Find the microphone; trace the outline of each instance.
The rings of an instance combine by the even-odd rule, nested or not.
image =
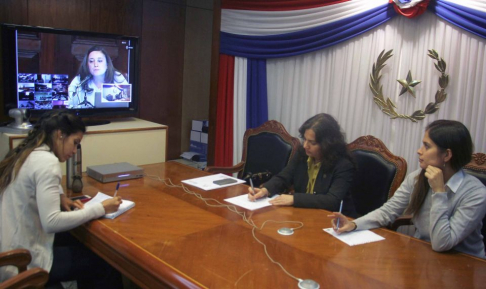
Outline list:
[[[77,85],[77,87],[79,87],[83,85],[83,84],[91,79],[91,75],[88,76]]]

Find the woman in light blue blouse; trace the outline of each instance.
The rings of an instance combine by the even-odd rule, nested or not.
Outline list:
[[[334,229],[339,233],[361,229],[370,229],[389,225],[398,217],[404,214],[412,215],[412,220],[416,228],[415,237],[431,242],[432,249],[440,252],[452,249],[485,259],[485,249],[481,233],[482,221],[486,212],[486,187],[476,178],[465,173],[462,169],[471,159],[473,144],[468,129],[460,122],[448,120],[437,120],[428,125],[423,138],[423,145],[417,152],[419,157],[420,169],[409,174],[392,198],[380,208],[366,215],[351,222],[341,214],[335,212],[331,216]],[[338,218],[340,223],[339,229],[335,226]]]

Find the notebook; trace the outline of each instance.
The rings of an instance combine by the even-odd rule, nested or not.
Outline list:
[[[122,204],[119,207],[118,211],[104,215],[104,218],[114,219],[115,218],[127,211],[135,206],[135,202],[127,200],[122,200]],[[101,192],[98,192],[96,196],[89,201],[85,203],[85,207],[96,203],[100,203],[104,201],[105,200],[112,198],[112,197]]]
[[[338,235],[332,228],[325,228],[327,229],[322,229],[326,232],[343,242],[349,245],[350,246],[359,245],[367,243],[384,240],[386,239],[368,230],[353,231],[351,232],[343,233]]]

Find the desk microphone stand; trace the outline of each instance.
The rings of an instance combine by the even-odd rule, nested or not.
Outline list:
[[[84,101],[78,104],[78,106],[84,105],[85,107],[89,107],[94,108],[94,105],[92,104],[88,101],[87,102],[87,97],[86,95],[87,91],[85,91],[84,96]],[[91,92],[93,91],[92,89],[89,91],[87,92]],[[78,96],[78,100],[79,102],[79,98]]]

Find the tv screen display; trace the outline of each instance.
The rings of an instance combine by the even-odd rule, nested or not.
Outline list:
[[[5,24],[1,25],[4,85],[4,106],[6,115],[11,108],[27,108],[33,116],[39,115],[48,110],[57,109],[70,109],[80,116],[133,114],[138,111],[138,37],[28,26]]]

